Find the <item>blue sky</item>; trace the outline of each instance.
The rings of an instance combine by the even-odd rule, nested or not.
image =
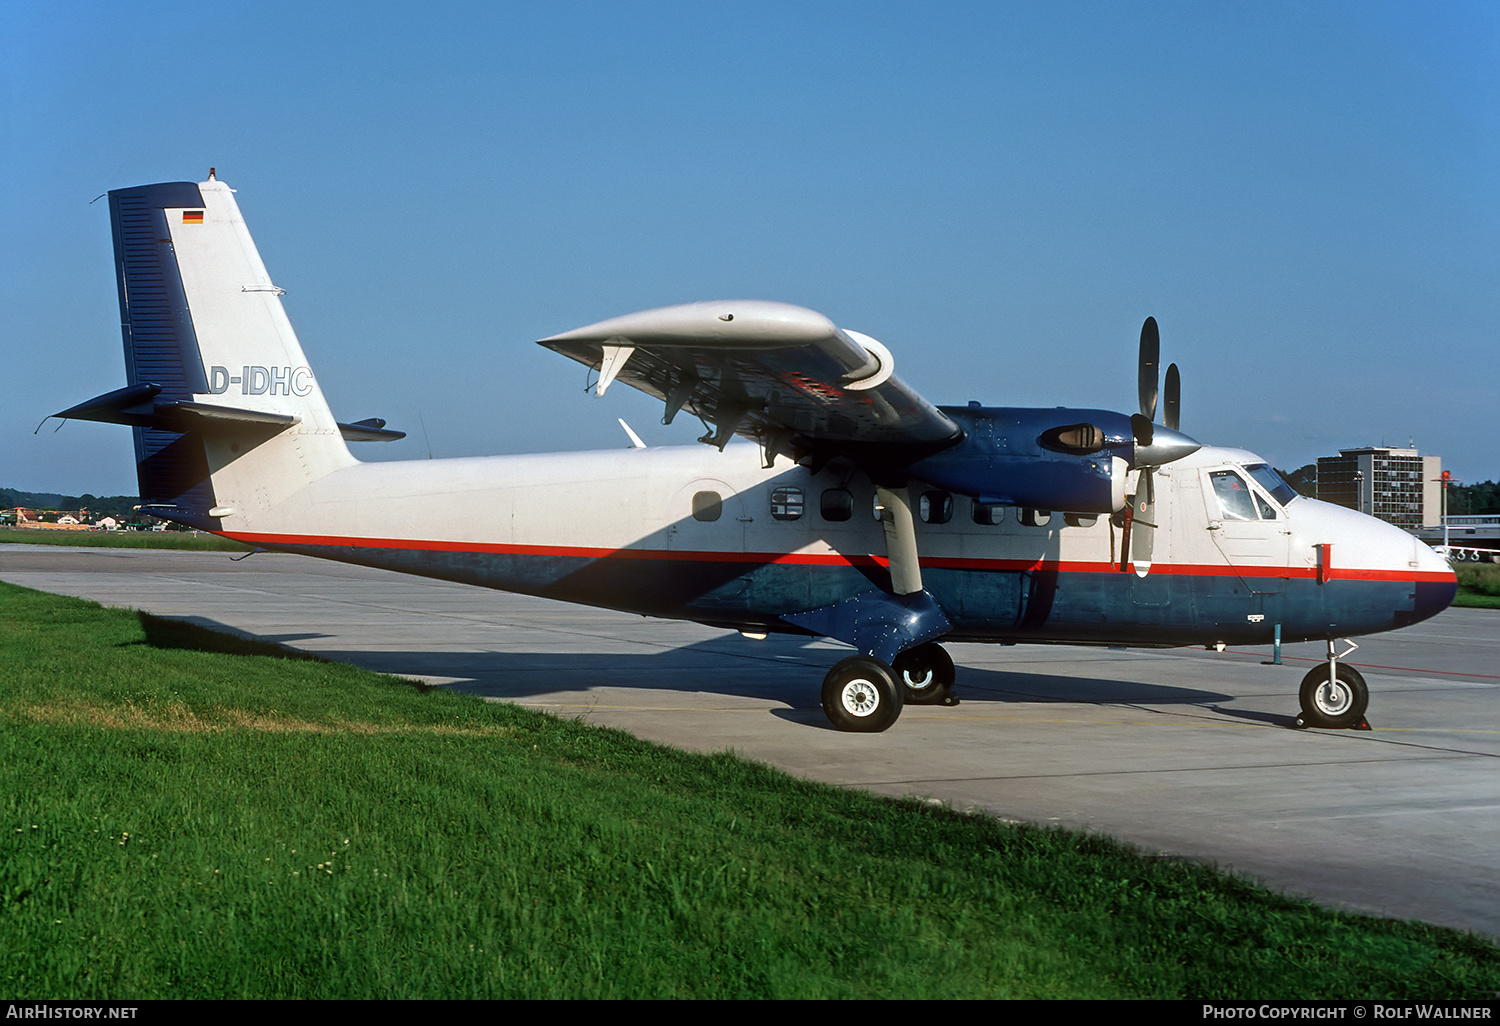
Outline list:
[[[1183,429],[1206,442],[1251,448],[1288,470],[1345,446],[1414,441],[1465,481],[1500,477],[1500,22],[1493,3],[1361,3],[240,4],[25,3],[6,5],[0,255],[5,372],[0,378],[0,485],[52,492],[135,493],[128,430],[81,423],[31,433],[45,415],[124,383],[110,247],[106,189],[219,174],[232,187],[324,389],[342,420],[382,415],[410,438],[356,448],[362,459],[623,447],[622,416],[651,444],[690,443],[697,424],[660,425],[660,404],[618,388],[601,401],[583,393],[584,369],[533,344],[536,338],[638,309],[711,298],[766,298],[808,305],[892,348],[899,374],[935,403],[1133,408],[1137,332],[1148,313],[1161,322],[1164,358],[1183,367]]]

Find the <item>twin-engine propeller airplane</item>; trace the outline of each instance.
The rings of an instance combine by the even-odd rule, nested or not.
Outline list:
[[[543,339],[540,343],[597,371],[597,394],[621,381],[663,401],[665,424],[685,410],[708,426],[703,446],[375,463],[354,460],[345,441],[402,438],[379,420],[340,424],[329,410],[228,187],[210,174],[208,182],[147,185],[109,193],[128,384],[56,416],[132,425],[144,511],[258,546],[737,630],[829,636],[858,650],[828,671],[821,694],[826,716],[843,731],[884,731],[908,703],[953,704],[954,665],[938,640],[1166,647],[1326,640],[1328,658],[1301,683],[1302,723],[1325,727],[1362,726],[1368,697],[1362,676],[1337,653],[1336,640],[1405,626],[1441,612],[1455,595],[1455,574],[1425,544],[1374,518],[1297,495],[1262,458],[1241,450],[1204,447],[1178,430],[1179,388],[1175,365],[1167,372],[1164,425],[1156,425],[1158,326],[1148,318],[1141,334],[1139,412],[931,405],[894,375],[890,351],[808,309],[762,301],[707,302],[637,313]],[[481,511],[466,517],[432,517],[435,508]],[[737,434],[758,445],[726,445]]]

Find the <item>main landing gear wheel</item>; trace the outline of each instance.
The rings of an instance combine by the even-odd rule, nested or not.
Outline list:
[[[1331,680],[1327,663],[1315,667],[1303,678],[1299,694],[1302,713],[1298,725],[1331,729],[1355,728],[1364,725],[1368,701],[1368,689],[1362,675],[1352,667],[1341,664],[1337,666],[1336,679]]]
[[[822,703],[826,716],[837,729],[852,732],[880,732],[889,728],[899,716],[903,705],[902,689],[892,669],[880,660],[865,655],[857,655],[842,660],[829,671],[822,688]]]
[[[893,662],[892,667],[903,688],[905,704],[918,705],[957,705],[959,700],[951,694],[955,678],[954,662],[940,644],[928,643],[900,653]]]

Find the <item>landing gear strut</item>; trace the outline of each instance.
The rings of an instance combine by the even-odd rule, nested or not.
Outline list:
[[[1370,729],[1365,717],[1368,701],[1368,688],[1361,674],[1354,667],[1339,662],[1358,647],[1349,641],[1350,648],[1339,656],[1335,649],[1335,643],[1331,638],[1328,642],[1328,662],[1313,668],[1303,679],[1299,693],[1301,712],[1295,726],[1331,729]]]
[[[956,672],[952,659],[938,643],[927,643],[900,653],[893,662],[892,667],[904,689],[904,699],[907,704],[920,705],[957,705],[959,700],[951,694]]]
[[[954,676],[952,662],[940,646],[930,643],[952,628],[936,599],[923,587],[909,489],[904,485],[877,484],[876,491],[889,562],[890,587],[873,588],[831,604],[782,617],[788,624],[851,644],[861,653],[835,665],[824,680],[821,703],[830,722],[841,731],[883,732],[896,721],[906,700],[924,704],[942,702],[949,694]]]

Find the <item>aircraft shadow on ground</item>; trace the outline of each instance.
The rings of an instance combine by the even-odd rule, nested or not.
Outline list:
[[[143,644],[160,649],[183,649],[233,655],[253,655],[312,660],[319,660],[325,657],[288,646],[290,642],[328,636],[315,633],[269,636],[259,636],[201,617],[164,617],[137,610],[137,617],[144,634]]]
[[[289,647],[331,635],[312,633],[255,637],[252,644],[287,646],[282,652],[336,660],[393,675],[453,681],[447,687],[491,698],[521,700],[607,688],[635,689],[760,698],[783,703],[793,709],[819,709],[823,673],[846,654],[810,638],[787,636],[752,642],[733,636],[717,637],[671,649],[627,652],[321,650],[317,645]],[[1098,705],[1192,705],[1210,707],[1224,714],[1270,723],[1290,722],[1290,718],[1262,711],[1221,709],[1220,703],[1234,703],[1234,696],[1219,691],[1113,679],[959,666],[956,693],[965,705],[1049,702]],[[150,616],[157,646],[189,647],[207,631],[170,632],[164,625],[183,622],[226,634],[243,646],[244,632],[198,616],[179,621]]]

